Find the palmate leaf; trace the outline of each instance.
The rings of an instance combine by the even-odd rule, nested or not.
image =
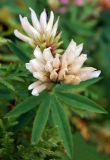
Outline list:
[[[11,42],[7,44],[9,45],[8,46],[11,51],[16,54],[19,59],[21,59],[21,61],[25,63],[29,61],[29,57],[17,46],[12,42]]]
[[[61,93],[57,93],[57,97],[66,104],[68,104],[70,107],[77,108],[85,110],[92,112],[99,113],[106,113],[105,109],[91,100],[86,97],[85,97],[81,95],[70,93],[63,93],[59,92]]]
[[[58,127],[59,136],[60,136],[63,141],[64,145],[64,146],[69,157],[72,158],[73,154],[72,152],[73,148],[73,142],[71,133],[70,128],[67,117],[66,116],[62,106],[61,105],[61,104],[56,97],[53,97],[52,104],[52,108],[51,106],[52,112],[52,116],[54,124]]]
[[[31,138],[32,144],[36,144],[38,143],[44,129],[47,121],[48,119],[50,108],[51,103],[50,96],[48,95],[46,95],[41,104],[39,107],[38,112],[37,110],[36,116],[34,120],[32,132],[32,140]]]
[[[84,81],[77,85],[67,84],[60,84],[56,86],[55,91],[58,92],[56,91],[69,92],[76,92],[81,91],[93,84],[99,81],[100,80],[102,79],[100,78],[96,78],[92,79]]]

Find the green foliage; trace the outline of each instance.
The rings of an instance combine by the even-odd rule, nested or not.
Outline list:
[[[65,103],[72,107],[78,109],[76,108],[89,111],[99,113],[106,113],[106,112],[103,107],[100,106],[95,103],[87,98],[83,96],[75,94],[67,93],[61,93],[61,92],[57,94],[58,98],[64,102]]]
[[[47,93],[47,97],[46,95],[44,100],[43,98],[43,101],[40,105],[38,110],[33,124],[32,137],[32,143],[34,144],[38,143],[39,140],[43,131],[45,126],[48,119],[50,109],[51,103],[51,101],[49,96]]]
[[[11,51],[15,53],[21,60],[22,61],[25,63],[29,61],[29,57],[21,50],[20,49],[19,47],[12,42],[11,41],[8,45]]]
[[[84,81],[77,85],[73,85],[69,84],[70,85],[66,84],[61,84],[57,85],[55,89],[57,91],[59,91],[66,92],[64,91],[69,92],[77,92],[85,90],[86,88],[95,83],[99,81],[100,80],[102,79],[100,78],[95,78],[93,79],[89,79],[91,80]]]
[[[28,98],[20,104],[17,105],[14,110],[13,110],[7,114],[7,117],[20,116],[22,114],[31,110],[35,107],[37,107],[40,103],[41,100],[40,97],[35,97],[31,96]]]
[[[58,131],[60,136],[63,141],[64,145],[65,148],[67,153],[72,160],[73,154],[73,141],[71,133],[69,124],[66,116],[62,106],[61,105],[61,104],[57,99],[55,96],[52,100],[52,116],[54,124],[58,127]]]
[[[46,159],[50,159],[61,160],[64,155],[65,157],[65,153],[62,153],[62,144],[60,140],[58,138],[56,128],[50,128],[46,129],[44,135],[43,133],[42,139],[39,143],[38,145],[30,145],[28,141],[27,137],[23,136],[21,140],[21,138],[20,134],[22,134],[23,133],[17,134],[17,136],[12,132],[13,131],[11,126],[9,122],[7,122],[7,127],[6,129],[6,125],[4,121],[0,120],[0,159],[9,160],[20,160],[18,159],[25,160],[30,160],[30,159],[34,160],[41,159],[41,160]],[[8,131],[10,127],[11,127],[11,129],[11,131],[9,131]],[[27,132],[26,129],[25,132]],[[53,137],[51,136],[52,134],[53,136]]]
[[[68,105],[74,109],[74,108],[82,110],[86,110],[91,112],[102,113],[106,113],[106,111],[104,109],[87,98],[86,98],[83,96],[71,93],[69,93],[69,89],[67,92],[63,90],[63,91],[57,87],[57,91],[56,88],[56,86],[49,94],[46,92],[45,92],[38,97],[30,97],[22,103],[15,107],[12,111],[7,114],[7,117],[11,117],[18,116],[22,114],[27,112],[32,109],[36,106],[39,105],[39,107],[37,111],[33,125],[32,134],[32,144],[37,144],[39,141],[46,125],[47,121],[49,118],[49,114],[52,109],[52,115],[54,124],[57,126],[58,126],[58,130],[59,134],[63,141],[63,143],[69,157],[72,159],[72,155],[73,145],[71,132],[69,126],[68,120],[63,109],[63,106],[61,106],[61,102],[63,102]],[[90,80],[89,83],[87,81],[87,85],[85,85],[85,87],[88,86],[88,84],[91,84]],[[86,82],[82,85],[84,88],[84,85]],[[93,80],[92,84],[95,81]],[[96,83],[96,78],[95,80]],[[73,88],[74,90],[74,85]],[[43,98],[43,102],[42,100]]]
[[[33,81],[33,77],[25,68],[25,63],[29,61],[32,52],[28,45],[23,44],[19,41],[17,41],[13,35],[13,30],[20,27],[18,24],[18,14],[29,16],[28,6],[32,7],[39,14],[45,8],[50,11],[47,1],[39,0],[41,1],[31,0],[17,1],[13,0],[9,1],[4,2],[2,0],[0,3],[1,10],[0,19],[0,35],[1,33],[0,42],[0,118],[3,120],[0,120],[0,159],[7,160],[45,160],[49,159],[54,160],[65,160],[72,159],[78,160],[82,159],[87,160],[107,159],[107,156],[98,156],[96,152],[96,147],[86,144],[79,134],[74,136],[73,127],[76,132],[76,125],[81,134],[83,129],[86,130],[83,123],[79,124],[75,122],[71,126],[71,115],[81,117],[81,120],[85,119],[89,122],[91,122],[92,130],[98,129],[102,122],[110,122],[110,88],[109,82],[110,76],[109,72],[110,52],[110,23],[109,19],[110,15],[110,11],[104,11],[100,14],[99,8],[96,8],[96,0],[94,0],[90,5],[87,1],[85,5],[79,7],[71,4],[67,6],[66,14],[60,16],[60,27],[62,31],[63,42],[63,47],[66,48],[68,43],[72,38],[79,42],[85,42],[85,52],[89,54],[88,64],[95,67],[95,66],[102,70],[103,80],[97,83],[101,78],[92,79],[81,83],[77,85],[58,84],[49,90],[42,93],[37,97],[31,96],[27,89],[29,84]],[[108,141],[106,138],[106,133],[105,126],[103,126],[102,139],[99,139],[99,131],[98,136],[94,135],[89,138],[96,143],[102,143]],[[106,151],[108,144],[106,145],[102,145],[108,155],[108,150]],[[97,113],[106,113],[105,108],[108,112],[108,114],[94,114]],[[108,138],[110,131],[107,131]],[[3,11],[4,7],[8,10]],[[33,144],[30,143],[31,139]],[[94,101],[98,103],[97,105]]]

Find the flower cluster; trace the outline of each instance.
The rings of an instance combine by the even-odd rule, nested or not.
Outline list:
[[[32,83],[27,89],[32,90],[32,95],[38,96],[40,92],[41,92],[50,86],[51,84],[56,83],[74,84],[78,84],[82,81],[83,81],[100,76],[100,71],[97,71],[95,68],[91,67],[82,67],[82,66],[87,59],[87,55],[85,54],[81,54],[83,48],[83,44],[78,45],[72,40],[67,48],[64,52],[63,54],[58,54],[60,53],[53,54],[52,46],[45,46],[44,50],[43,48],[42,50],[42,43],[36,43],[36,47],[34,51],[34,56],[36,57],[28,62],[30,63],[26,63],[26,68],[34,75],[32,76],[36,78],[36,82]],[[39,39],[39,36],[41,40],[45,34],[45,41],[46,43],[48,40],[48,36],[53,37],[54,37],[54,41],[57,37],[56,33],[58,22],[58,20],[53,26],[53,18],[54,20],[53,12],[51,12],[51,15],[47,25],[47,18],[46,13],[44,10],[41,14],[40,19],[40,23],[36,17],[35,13],[31,8],[32,20],[33,24],[36,29],[36,30],[31,26],[30,25],[26,17],[23,18],[20,16],[21,21],[23,28],[31,38],[29,39],[32,41],[26,41],[28,42],[32,42],[33,45],[35,38],[34,37]],[[15,30],[15,32],[16,36],[25,41],[30,37],[26,37],[27,39],[23,38],[24,34],[23,36],[19,31]],[[44,34],[40,34],[42,31]],[[57,41],[56,44],[57,46]]]
[[[20,17],[21,24],[23,28],[23,29],[27,35],[23,34],[16,29],[15,29],[14,33],[16,37],[23,41],[28,43],[33,47],[39,46],[42,50],[46,48],[51,47],[52,53],[55,54],[60,52],[62,50],[57,50],[57,49],[62,43],[62,41],[59,42],[61,36],[61,32],[59,33],[57,33],[57,32],[59,17],[56,21],[54,25],[54,15],[52,11],[51,11],[49,20],[47,22],[47,15],[45,9],[44,10],[41,14],[40,16],[40,20],[39,21],[35,12],[32,8],[29,8],[31,12],[31,14],[32,26],[30,23],[27,18],[28,17],[22,17],[20,14],[19,18]]]

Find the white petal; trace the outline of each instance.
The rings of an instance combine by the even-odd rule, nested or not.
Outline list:
[[[35,96],[39,96],[39,94],[37,88],[34,88],[32,92],[32,95]]]
[[[51,35],[54,37],[56,35],[58,26],[59,18],[58,18],[54,25],[52,29]]]
[[[14,32],[15,36],[23,41],[28,43],[32,46],[34,46],[34,41],[30,38],[29,37],[24,35],[17,30],[14,30]]]
[[[44,62],[43,55],[43,54],[38,46],[37,46],[34,51],[34,54],[36,58],[42,62]]]
[[[78,74],[78,75],[81,79],[83,81],[93,78],[95,78],[99,76],[101,72],[102,71],[96,71],[96,69],[92,67],[83,67],[85,68],[81,68],[81,69]]]
[[[54,15],[53,11],[51,11],[49,20],[47,25],[46,32],[49,32],[47,33],[51,32],[53,25],[54,19]]]
[[[69,45],[64,53],[65,57],[66,55],[66,60],[68,65],[72,64],[75,58],[75,54],[76,44],[72,39]]]
[[[42,84],[38,86],[34,89],[33,88],[32,95],[37,96],[38,96],[40,92],[41,92],[47,88],[47,84],[43,83],[45,84]]]
[[[87,55],[85,54],[81,54],[80,56],[76,58],[71,68],[71,73],[77,73],[79,71],[83,64],[87,59]]]
[[[60,65],[60,61],[59,56],[61,55],[57,54],[56,55],[56,56],[53,60],[53,67],[58,69]]]
[[[44,48],[43,55],[44,59],[47,61],[52,61],[53,59],[53,57],[50,49],[52,48],[50,47],[45,49]]]
[[[67,68],[67,55],[65,54],[63,54],[61,58],[61,66],[62,70],[63,68]]]
[[[40,17],[40,23],[44,31],[45,31],[47,24],[47,15],[45,9],[44,10],[41,14]]]
[[[99,76],[101,72],[100,70],[96,71],[95,71],[91,73],[90,78],[95,78],[99,77]]]
[[[80,69],[80,72],[92,72],[96,70],[96,68],[90,67],[84,67]]]
[[[33,75],[34,77],[41,81],[43,81],[43,82],[48,80],[48,79],[44,73],[45,72],[34,72]]]
[[[29,10],[30,8],[31,14],[32,23],[34,27],[37,31],[41,31],[41,26],[36,14],[34,10],[30,7]]]
[[[28,90],[31,90],[36,87],[42,83],[41,81],[37,81],[35,82],[30,85],[29,84]]]
[[[36,59],[32,59],[31,61],[30,59],[30,63],[32,67],[33,67],[35,71],[43,71],[44,70],[44,66],[40,61]]]
[[[48,72],[51,72],[53,69],[52,65],[50,61],[48,61],[45,66],[45,70]]]
[[[20,14],[19,18],[20,16],[20,19],[22,26],[24,30],[31,38],[35,38],[39,37],[39,33],[35,30],[29,22],[27,18],[28,17],[22,17]]]
[[[83,47],[83,44],[81,44],[77,46],[75,50],[75,56],[78,57],[82,51]]]
[[[34,71],[35,73],[35,71],[31,64],[29,63],[24,64],[26,65],[26,69],[33,73]]]
[[[71,40],[71,41],[64,54],[68,54],[66,55],[70,56],[68,55],[72,53],[74,58],[75,56],[76,43],[75,41]]]
[[[67,59],[67,65],[69,65],[73,64],[75,58],[72,52],[69,53],[71,54],[66,55]]]

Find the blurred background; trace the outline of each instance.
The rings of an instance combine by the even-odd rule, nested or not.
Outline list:
[[[7,112],[15,106],[15,104],[27,96],[27,86],[25,86],[25,76],[22,71],[22,64],[20,64],[18,59],[16,55],[9,50],[7,43],[10,41],[15,41],[28,55],[31,48],[22,42],[17,40],[16,39],[13,33],[13,29],[17,28],[21,29],[19,18],[19,14],[26,16],[30,19],[30,12],[28,8],[32,7],[36,12],[38,16],[45,7],[48,13],[52,10],[55,12],[56,17],[60,15],[59,28],[62,32],[62,38],[63,42],[62,47],[66,48],[72,38],[78,43],[84,43],[84,50],[83,52],[88,54],[88,60],[86,64],[90,66],[94,66],[102,71],[102,80],[96,84],[83,91],[82,94],[92,99],[98,103],[105,107],[109,114],[104,115],[100,115],[84,113],[85,114],[73,112],[71,117],[70,115],[70,121],[74,134],[74,150],[75,160],[110,160],[110,0],[0,0],[0,113],[1,119],[0,124],[1,128],[0,139],[0,143],[4,139],[6,142],[0,145],[0,157],[6,157],[2,160],[16,160],[14,159],[7,159],[8,156],[13,150],[8,149],[14,145],[10,140],[13,136],[9,134],[13,132],[12,126],[15,126],[15,122],[6,122],[3,117]],[[24,128],[25,120],[21,118],[22,126],[13,127],[18,131]],[[24,132],[19,132],[23,137],[22,141],[25,141],[25,136]],[[14,137],[17,141],[17,145],[21,143],[21,140]],[[16,73],[19,77],[10,76]],[[2,132],[6,134],[4,138]],[[24,148],[20,148],[18,153]],[[26,128],[25,132],[30,129]],[[25,115],[29,117],[33,115]],[[23,151],[27,154],[28,151]],[[22,89],[24,92],[20,93]],[[59,148],[55,149],[59,151]],[[28,79],[27,82],[28,85]]]

